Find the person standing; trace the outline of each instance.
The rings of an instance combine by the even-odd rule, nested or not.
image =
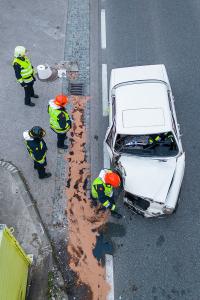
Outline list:
[[[68,97],[62,94],[56,96],[55,99],[50,100],[49,103],[48,107],[48,111],[50,118],[50,126],[53,131],[57,134],[57,147],[63,149],[67,149],[68,147],[64,143],[65,139],[67,138],[66,133],[71,129],[72,123],[69,115],[65,108],[66,105],[68,101]]]
[[[45,142],[43,139],[46,133],[44,129],[43,129],[39,126],[35,126],[31,128],[33,129],[28,130],[23,133],[23,135],[27,149],[30,155],[34,162],[34,169],[37,169],[39,178],[42,179],[47,178],[51,176],[51,173],[46,173],[45,167],[47,166],[46,156],[47,152],[47,147]]]
[[[13,63],[12,63],[15,73],[16,79],[17,77],[17,82],[20,83],[23,88],[24,86],[25,94],[25,105],[32,106],[30,107],[35,106],[35,104],[31,102],[31,97],[34,98],[39,98],[39,96],[34,93],[33,84],[34,86],[34,81],[36,80],[34,76],[34,69],[29,59],[26,55],[26,48],[22,46],[17,46],[15,49]]]
[[[97,199],[101,204],[103,206],[103,210],[110,209],[111,213],[111,215],[118,218],[122,218],[122,215],[117,212],[116,207],[115,200],[114,202],[113,188],[117,188],[120,186],[121,180],[118,174],[109,169],[102,169],[98,177],[93,181],[92,186],[91,195],[93,202],[94,206],[96,203]]]

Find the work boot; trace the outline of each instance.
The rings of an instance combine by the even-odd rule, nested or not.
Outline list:
[[[34,98],[39,98],[39,95],[35,94],[32,96],[30,97]]]
[[[25,104],[25,105],[33,107],[34,105],[35,107],[35,104],[31,102],[27,104]]]
[[[49,171],[49,173],[45,173],[44,176],[45,177],[38,177],[41,179],[48,178],[52,175]]]
[[[60,146],[57,148],[62,149],[68,149],[68,146],[66,145],[62,145],[64,146]]]

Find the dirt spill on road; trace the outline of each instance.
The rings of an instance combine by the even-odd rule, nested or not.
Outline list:
[[[93,255],[92,251],[95,247],[98,230],[107,221],[107,215],[101,212],[97,214],[94,208],[91,208],[91,202],[87,195],[87,183],[90,176],[90,167],[86,159],[85,149],[86,139],[86,129],[84,125],[84,111],[88,98],[84,97],[71,97],[72,109],[71,114],[73,117],[73,126],[71,133],[69,154],[66,156],[69,163],[68,178],[66,190],[67,194],[67,207],[66,212],[69,224],[69,238],[68,242],[69,264],[70,268],[76,273],[80,284],[82,283],[89,287],[91,292],[89,298],[86,300],[105,300],[109,289],[109,287],[105,279],[105,270]]]

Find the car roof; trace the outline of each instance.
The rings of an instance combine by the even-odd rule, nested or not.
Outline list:
[[[153,82],[149,81],[140,81],[142,82],[128,83],[124,83],[115,88],[116,114],[116,129],[117,133],[124,134],[153,134],[170,131],[172,130],[171,113],[169,105],[167,86],[164,82],[158,81]]]

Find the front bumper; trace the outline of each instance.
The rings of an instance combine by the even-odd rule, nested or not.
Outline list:
[[[157,209],[154,211],[152,210],[150,201],[149,201],[145,199],[131,194],[127,192],[125,192],[124,200],[124,204],[135,214],[142,215],[143,217],[150,218],[161,217],[165,216],[165,215],[162,210],[162,206],[159,210]]]

